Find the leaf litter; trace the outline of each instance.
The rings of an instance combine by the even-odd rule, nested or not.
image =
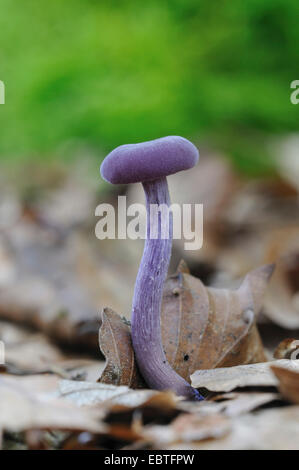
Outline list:
[[[0,439],[2,448],[71,449],[298,449],[299,366],[293,355],[297,352],[296,330],[299,326],[297,303],[298,291],[298,235],[299,231],[297,179],[285,169],[276,181],[244,182],[221,160],[210,155],[206,167],[205,186],[199,184],[200,172],[190,184],[193,201],[206,198],[212,204],[207,227],[209,236],[202,251],[187,255],[190,270],[183,262],[165,284],[161,322],[163,343],[168,360],[175,370],[205,392],[206,399],[200,403],[184,401],[169,391],[159,392],[148,389],[139,374],[131,344],[129,322],[115,311],[128,312],[131,293],[123,279],[133,285],[135,272],[131,267],[140,254],[128,243],[106,244],[102,252],[89,236],[92,223],[87,209],[97,200],[96,191],[87,185],[85,192],[72,177],[65,182],[63,174],[40,198],[22,200],[12,191],[1,201],[0,272],[0,338],[5,344],[6,361],[0,368]],[[280,337],[270,352],[265,350],[258,326],[261,321],[275,324]],[[178,177],[174,184],[178,198],[184,199],[183,181]],[[173,259],[178,261],[183,252],[179,243],[174,248]],[[73,217],[70,212],[76,198],[79,212]],[[106,304],[113,308],[104,308],[101,318],[98,312]],[[114,265],[107,259],[115,256],[117,260]],[[273,261],[277,266],[271,281]],[[199,196],[198,187],[207,188]]]

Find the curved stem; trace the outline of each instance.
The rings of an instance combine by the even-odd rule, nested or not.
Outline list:
[[[167,275],[171,255],[172,239],[172,216],[169,210],[170,202],[168,187],[166,178],[143,183],[146,198],[147,216],[147,235],[143,255],[136,280],[132,311],[132,340],[137,362],[141,373],[149,386],[159,390],[171,389],[179,395],[197,400],[202,398],[196,390],[172,369],[167,360],[162,345],[160,319],[164,283]],[[151,217],[151,205],[159,206],[163,209],[156,213],[157,217]]]

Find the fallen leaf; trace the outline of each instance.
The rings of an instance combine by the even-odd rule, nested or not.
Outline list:
[[[126,387],[119,387],[100,384],[95,384],[99,387],[94,387],[90,384],[96,394],[103,413],[102,419],[106,427],[106,432],[98,434],[79,434],[66,439],[62,447],[64,449],[101,449],[105,448],[114,449],[141,446],[140,448],[148,447],[149,442],[143,432],[145,428],[151,425],[167,425],[181,413],[178,407],[178,398],[171,392],[161,392],[150,390],[141,390],[135,391],[131,390]],[[102,403],[102,392],[105,392],[107,398],[109,394],[113,395]],[[77,395],[71,392],[70,399],[77,400]],[[85,390],[78,390],[78,383],[75,390],[81,394],[85,393]],[[69,388],[68,384],[65,385]]]
[[[59,369],[64,371],[67,376],[63,377],[65,378],[77,381],[77,380],[91,382],[97,382],[99,377],[105,366],[105,362],[91,359],[84,359],[79,358],[75,359],[66,359],[62,361],[58,364]],[[55,373],[55,369],[52,365],[51,373]]]
[[[77,406],[57,397],[57,379],[53,376],[39,376],[22,378],[2,375],[0,378],[0,428],[7,431],[18,432],[31,429],[50,429],[73,430],[83,430],[93,432],[101,432],[104,428],[99,419],[100,413],[94,409],[80,408]]]
[[[282,395],[290,401],[299,404],[299,369],[290,369],[284,366],[272,365],[271,368],[279,382],[279,389]]]
[[[233,393],[228,393],[224,395],[218,395],[212,399],[212,403],[219,405],[218,409],[227,416],[232,417],[238,416],[242,414],[245,414],[258,408],[262,406],[270,403],[275,401],[279,401],[282,399],[278,393],[258,392],[235,392]]]
[[[86,405],[104,404],[112,410],[114,405],[121,406],[127,408],[137,408],[146,403],[159,408],[176,408],[177,399],[173,393],[169,392],[161,392],[147,389],[143,390],[133,390],[126,386],[118,386],[107,384],[65,380],[61,380],[58,385],[59,387],[59,396],[70,400],[79,406]]]
[[[217,245],[215,250],[210,251],[209,263],[214,267],[214,274],[210,282],[214,285],[221,285],[230,283],[235,279],[241,277],[260,263],[279,263],[279,257],[283,255],[285,238],[284,232],[298,232],[299,226],[299,203],[297,191],[287,182],[278,176],[244,181],[231,199],[230,203],[223,208],[221,216],[217,221],[218,231]],[[276,316],[287,317],[286,313],[278,307]],[[275,255],[271,247],[281,244],[281,249]],[[279,302],[279,295],[275,295],[274,283],[271,283],[275,297]],[[270,311],[269,319],[273,315]],[[275,298],[273,304],[275,308]]]
[[[222,366],[232,366],[238,364],[260,362],[265,360],[263,348],[255,323],[255,317],[261,308],[263,294],[273,271],[273,266],[264,266],[248,274],[239,289],[235,290],[220,289],[205,287],[200,280],[187,273],[185,268],[181,269],[166,281],[163,300],[161,324],[162,334],[162,340],[167,358],[172,367],[183,377],[187,380],[196,369],[211,369]]]
[[[207,370],[197,370],[191,377],[191,382],[193,387],[198,388],[205,388],[211,391],[218,392],[229,392],[238,387],[254,387],[277,386],[278,382],[271,371],[271,366],[283,366],[294,371],[299,371],[299,360],[291,360],[283,359],[281,360],[263,363],[252,364],[229,367]]]
[[[299,429],[299,406],[290,406],[288,407],[276,408],[258,411],[253,414],[246,414],[231,420],[231,432],[217,439],[206,440],[198,442],[169,444],[168,446],[160,446],[159,449],[175,451],[180,450],[190,451],[193,450],[299,450],[299,443],[298,439]]]
[[[68,344],[75,344],[87,347],[95,350],[96,341],[98,330],[100,324],[95,311],[89,308],[84,305],[83,295],[77,287],[75,282],[71,285],[64,285],[64,288],[59,294],[48,280],[29,277],[16,279],[13,283],[0,289],[0,317],[24,325],[30,326],[43,332],[61,342]]]
[[[299,443],[298,439],[299,429],[299,406],[291,406],[289,407],[275,408],[241,416],[233,420],[231,429],[231,433],[218,440],[206,441],[198,444],[195,448],[202,450],[222,450],[226,449],[235,450],[299,450]]]
[[[79,380],[96,381],[104,367],[105,362],[80,357],[71,359],[64,353],[43,334],[34,332],[17,324],[0,321],[0,340],[5,344],[5,364],[0,365],[0,369],[11,374],[20,375],[39,374],[52,373],[68,379]]]
[[[130,389],[126,386],[117,386],[106,384],[94,383],[77,381],[61,380],[59,383],[59,392],[61,397],[66,398],[79,406],[86,405],[92,405],[102,403],[112,399],[113,397],[121,395],[125,393],[129,393]]]
[[[274,323],[287,329],[294,329],[299,328],[299,245],[298,241],[299,237],[299,227],[295,225],[290,227],[284,227],[279,230],[273,231],[269,240],[265,255],[265,259],[270,260],[276,260],[276,264],[277,268],[274,274],[273,279],[265,297],[265,315]]]
[[[170,444],[178,442],[182,443],[186,443],[195,441],[199,441],[207,439],[217,439],[224,436],[230,432],[231,423],[229,419],[224,416],[219,414],[209,415],[202,415],[182,414],[175,419],[169,426],[154,426],[148,427],[143,430],[142,434],[146,441],[149,441],[153,447],[161,449]]]
[[[123,319],[115,312],[109,308],[105,308],[102,313],[102,322],[99,334],[99,342],[102,353],[106,359],[106,366],[100,378],[100,382],[116,385],[126,385],[132,388],[138,388],[143,384],[142,380],[137,369],[134,353],[132,346],[130,328],[127,322]]]
[[[282,399],[281,395],[277,392],[265,392],[261,391],[255,392],[241,391],[220,394],[212,396],[201,402],[182,401],[178,403],[177,407],[181,410],[193,414],[199,413],[204,414],[221,414],[229,417],[233,417],[245,414],[271,402],[280,402]]]
[[[273,356],[277,359],[297,359],[298,357],[297,358],[299,351],[299,341],[294,339],[288,339],[290,338],[283,340],[277,347],[274,352]]]
[[[37,333],[33,333],[21,328],[18,326],[9,324],[5,322],[0,322],[0,340],[5,344],[5,364],[4,366],[7,371],[12,371],[19,374],[44,372],[49,370],[51,366],[60,362],[64,357],[58,348],[49,342],[47,338],[41,334]]]

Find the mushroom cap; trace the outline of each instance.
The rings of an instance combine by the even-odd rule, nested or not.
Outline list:
[[[183,137],[175,136],[169,136],[141,143],[122,145],[116,148],[108,154],[102,163],[100,171],[103,178],[107,181],[114,184],[124,184],[142,182],[158,179],[177,172],[191,168],[197,163],[199,157],[199,153],[196,147],[189,141]]]

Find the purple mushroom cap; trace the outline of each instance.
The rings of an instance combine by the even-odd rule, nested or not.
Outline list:
[[[191,142],[184,138],[179,136],[169,136],[142,143],[122,145],[118,147],[108,154],[102,163],[101,168],[101,175],[107,181],[114,184],[125,184],[149,181],[161,178],[174,173],[191,168],[197,163],[199,157],[199,153],[197,149]]]

